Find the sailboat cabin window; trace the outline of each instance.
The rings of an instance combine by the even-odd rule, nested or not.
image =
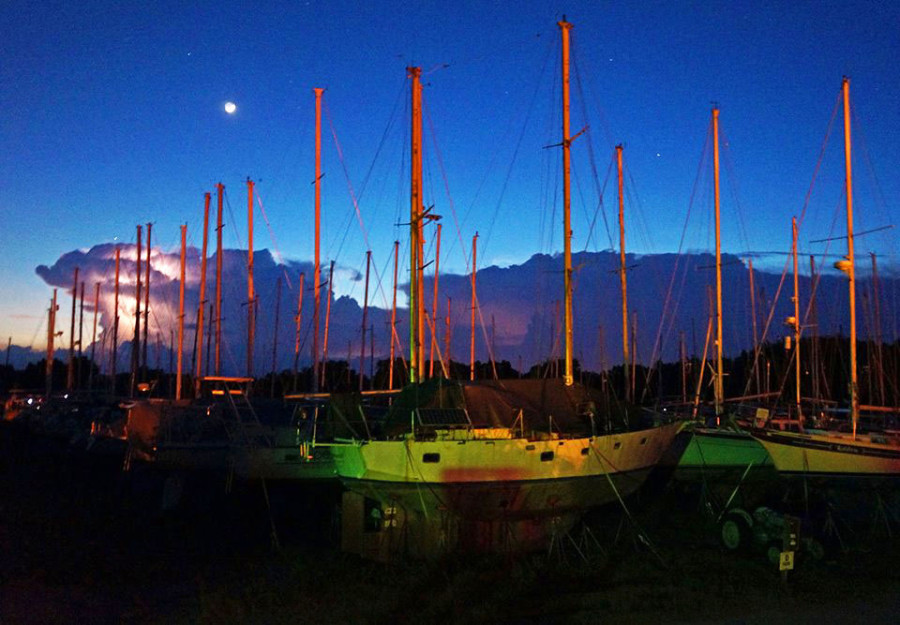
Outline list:
[[[440,453],[424,453],[422,460],[425,463],[438,463],[440,460]]]
[[[541,453],[540,460],[543,462],[548,461],[552,461],[554,457],[554,452],[552,451],[546,451]]]

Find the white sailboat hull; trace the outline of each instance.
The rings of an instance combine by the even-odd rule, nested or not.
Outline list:
[[[858,435],[855,439],[849,434],[833,432],[813,433],[798,433],[762,430],[754,432],[754,436],[767,450],[779,472],[784,475],[815,476],[833,478],[900,478],[900,438],[875,435]]]
[[[584,438],[533,440],[525,438],[471,438],[459,440],[404,440],[356,442],[331,448],[338,473],[347,488],[389,506],[397,505],[427,515],[438,512],[449,512],[465,518],[486,520],[526,518],[579,511],[612,502],[637,490],[672,442],[680,427],[677,423],[641,431]]]

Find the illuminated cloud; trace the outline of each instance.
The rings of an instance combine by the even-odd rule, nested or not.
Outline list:
[[[476,358],[486,361],[490,345],[496,358],[525,369],[552,356],[562,356],[562,258],[538,254],[521,265],[482,268],[477,275]],[[628,256],[629,307],[637,321],[637,357],[642,363],[654,358],[677,360],[679,333],[685,331],[689,352],[700,353],[708,312],[707,285],[711,283],[713,259],[709,254],[671,255]],[[258,302],[253,371],[259,376],[270,371],[275,334],[276,280],[283,279],[278,329],[278,369],[292,367],[300,272],[305,273],[301,334],[301,364],[309,364],[312,338],[312,264],[290,260],[278,265],[267,249],[254,253],[254,280]],[[575,357],[592,369],[621,362],[621,300],[617,273],[618,256],[612,252],[574,254],[575,323]],[[86,282],[85,328],[90,331],[94,283],[100,282],[99,341],[109,353],[114,316],[114,274],[115,244],[104,244],[62,255],[51,267],[39,266],[36,273],[50,285],[61,288],[59,329],[65,329],[74,268],[80,267],[79,281]],[[148,364],[167,366],[168,346],[177,330],[180,252],[152,248]],[[245,373],[247,333],[247,251],[226,249],[223,255],[223,373]],[[336,264],[329,336],[329,359],[346,359],[349,351],[353,368],[358,366],[362,316],[362,276],[354,269]],[[471,284],[469,275],[440,275],[436,349],[444,355],[448,308],[450,304],[451,357],[465,363],[469,357]],[[752,335],[749,283],[746,267],[738,258],[726,255],[724,262],[725,350],[729,356],[749,347]],[[135,245],[121,245],[118,343],[124,352],[118,362],[125,363],[134,328],[136,260]],[[845,282],[836,276],[825,276],[818,290],[820,334],[835,333],[841,323],[846,327]],[[390,283],[376,296],[374,283],[371,287],[366,351],[373,336],[376,359],[388,357]],[[200,280],[199,251],[192,247],[187,252],[185,359],[190,364],[194,351]],[[761,328],[770,302],[778,290],[779,274],[756,272]],[[789,295],[783,290],[767,339],[778,340],[785,332],[779,321],[791,313]],[[210,329],[209,306],[215,299],[215,255],[207,263],[205,329]],[[408,333],[407,310],[398,311],[398,357],[407,357]],[[322,287],[320,346],[324,341],[327,288]],[[429,318],[431,314],[433,281],[426,275],[424,287]],[[801,278],[801,301],[808,302],[809,278]],[[405,301],[405,285],[401,285],[399,301]],[[322,267],[322,282],[327,280],[327,266]],[[891,292],[885,277],[883,293]],[[157,340],[164,346],[157,353]]]

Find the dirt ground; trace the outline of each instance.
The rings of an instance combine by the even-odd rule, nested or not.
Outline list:
[[[0,623],[594,623],[612,619],[619,623],[894,623],[900,606],[900,549],[890,533],[900,529],[873,516],[843,527],[824,558],[800,557],[785,581],[760,549],[737,554],[724,550],[696,488],[660,483],[630,504],[635,522],[624,521],[621,509],[597,511],[549,552],[528,555],[454,556],[435,562],[373,563],[340,552],[330,514],[338,500],[334,492],[270,488],[270,516],[260,487],[237,484],[229,496],[210,482],[186,487],[180,505],[164,511],[160,505],[164,482],[150,471],[122,475],[117,459],[87,458],[5,427],[0,432]]]

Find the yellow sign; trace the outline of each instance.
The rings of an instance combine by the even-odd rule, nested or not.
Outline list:
[[[794,567],[794,551],[783,551],[780,555],[779,570],[782,571],[792,570]]]

